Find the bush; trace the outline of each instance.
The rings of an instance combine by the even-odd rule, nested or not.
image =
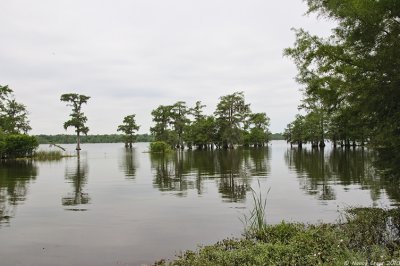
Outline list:
[[[171,151],[171,149],[170,145],[165,142],[161,141],[158,141],[150,143],[150,151],[153,153],[165,153]]]
[[[0,136],[0,156],[2,159],[7,158],[14,158],[32,156],[34,150],[38,147],[38,143],[35,137],[21,134],[13,134],[11,135],[4,135]]]
[[[387,210],[375,208],[357,208],[348,210],[345,214],[345,222],[336,224],[318,224],[314,225],[297,223],[282,223],[275,225],[266,225],[258,232],[253,231],[253,235],[246,234],[243,239],[226,239],[210,246],[204,246],[195,251],[186,251],[173,261],[160,260],[154,265],[188,266],[221,265],[350,265],[355,262],[359,265],[389,265],[397,262],[400,255],[400,208]]]

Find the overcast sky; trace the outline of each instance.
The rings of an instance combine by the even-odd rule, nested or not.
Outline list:
[[[271,119],[271,132],[281,132],[294,117],[301,98],[300,87],[294,80],[297,71],[292,61],[282,56],[283,49],[293,45],[295,39],[292,27],[306,29],[315,34],[326,35],[330,32],[330,24],[313,16],[304,16],[307,5],[300,0],[281,0],[277,1],[253,0],[111,0],[106,1],[92,0],[1,0],[0,5],[0,85],[8,85],[14,90],[17,101],[26,105],[30,115],[32,134],[74,133],[72,128],[66,132],[63,128],[63,122],[68,119],[70,109],[59,100],[61,94],[72,92],[92,96],[84,110],[88,118],[89,134],[108,134],[115,133],[124,116],[134,113],[141,128],[139,133],[148,133],[152,124],[151,111],[160,105],[172,104],[181,100],[192,106],[198,99],[207,105],[206,114],[212,114],[220,96],[244,90],[246,99],[254,112],[266,112]]]

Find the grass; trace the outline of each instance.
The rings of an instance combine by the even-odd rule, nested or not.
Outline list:
[[[41,161],[53,161],[60,160],[65,157],[71,157],[74,155],[68,155],[64,154],[60,151],[56,150],[57,151],[38,151],[34,153],[32,157],[34,160]]]
[[[276,225],[267,225],[265,218],[267,200],[253,190],[252,192],[254,207],[244,219],[246,226],[244,236],[239,239],[225,239],[213,245],[200,247],[197,251],[187,251],[179,255],[173,261],[159,260],[155,265],[193,266],[240,265],[400,265],[400,208],[394,209],[366,208],[353,208],[343,211],[342,220],[334,224],[317,224],[287,223],[283,221]]]
[[[266,215],[267,200],[267,196],[264,197],[261,192],[262,191],[261,186],[258,179],[259,194],[252,187],[251,189],[253,204],[253,209],[251,209],[249,215],[244,215],[242,221],[245,226],[245,235],[259,234],[264,232],[267,226]],[[267,194],[268,195],[270,189],[268,189]]]

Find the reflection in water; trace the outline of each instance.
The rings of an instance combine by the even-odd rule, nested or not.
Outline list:
[[[122,154],[123,154],[119,164],[120,165],[120,169],[124,172],[125,176],[130,179],[134,179],[135,175],[136,175],[137,163],[136,156],[136,152],[134,148],[125,148]]]
[[[182,196],[186,195],[186,191],[195,187],[195,182],[188,177],[184,176],[188,174],[190,162],[186,152],[178,150],[174,153],[163,154],[157,153],[151,153],[150,155],[152,167],[155,171],[154,175],[155,177],[154,184],[162,191],[172,191],[179,192],[175,195]]]
[[[266,177],[270,171],[269,160],[269,147],[242,149],[240,148],[233,150],[178,151],[168,154],[150,154],[151,161],[154,177],[154,184],[160,191],[174,191],[179,196],[185,196],[189,189],[196,189],[198,194],[202,194],[204,189],[203,184],[204,181],[214,179],[224,200],[236,202],[244,200],[246,196],[246,192],[250,190],[250,185],[253,177]]]
[[[366,189],[370,190],[371,198],[374,202],[381,198],[382,190],[385,190],[391,200],[400,201],[400,191],[399,180],[390,180],[379,175],[373,166],[374,156],[373,152],[363,149],[327,149],[323,150],[315,149],[299,149],[293,148],[286,151],[285,156],[285,160],[289,167],[297,172],[300,180],[301,188],[309,194],[316,195],[319,200],[332,200],[336,199],[334,187],[339,184],[345,186],[345,189],[351,185],[359,185],[362,189]]]
[[[28,187],[31,181],[35,179],[37,175],[37,168],[35,164],[30,160],[17,160],[15,161],[0,161],[0,226],[4,223],[8,223],[10,218],[14,217],[17,205],[25,201],[28,191]]]
[[[62,197],[62,206],[77,206],[87,204],[90,202],[90,198],[88,194],[83,191],[84,187],[87,182],[88,166],[86,161],[79,156],[75,160],[76,160],[75,165],[71,167],[66,166],[65,177],[68,182],[72,184],[73,188],[73,192],[70,193],[66,196]],[[81,211],[87,210],[80,208],[69,208],[66,210]]]

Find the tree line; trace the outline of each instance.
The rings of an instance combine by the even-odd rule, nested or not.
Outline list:
[[[81,143],[125,143],[125,135],[121,134],[103,134],[93,135],[87,134],[89,135],[84,135],[80,138]],[[51,135],[40,134],[35,136],[39,144],[50,144],[54,143],[63,144],[71,144],[76,143],[76,135],[67,134],[63,134]],[[135,142],[152,142],[155,138],[149,134],[136,134]]]
[[[324,147],[326,140],[330,140],[334,145],[341,145],[347,147],[368,144],[380,152],[382,161],[390,162],[389,167],[399,168],[400,154],[400,30],[400,2],[396,0],[377,1],[373,0],[358,1],[352,0],[306,0],[309,8],[308,13],[315,13],[319,16],[337,23],[329,37],[323,38],[311,34],[302,29],[295,30],[296,40],[294,47],[285,50],[285,55],[293,59],[298,68],[297,81],[303,85],[304,98],[300,107],[304,111],[303,115],[297,115],[294,121],[288,125],[285,131],[285,136],[287,140],[300,146],[305,142],[309,142],[316,146]]]
[[[269,141],[270,133],[268,128],[270,120],[265,113],[252,113],[250,107],[245,101],[244,92],[235,92],[235,93],[221,97],[216,109],[213,115],[205,115],[203,111],[205,106],[198,100],[193,108],[189,108],[184,101],[179,101],[171,105],[161,105],[151,112],[152,118],[155,125],[149,129],[155,141],[161,144],[168,144],[171,148],[184,149],[185,146],[191,150],[194,146],[198,149],[220,148],[231,149],[236,145],[255,146],[263,146]],[[61,101],[66,102],[72,109],[69,120],[64,123],[64,128],[74,127],[77,139],[77,145],[76,149],[80,150],[81,133],[87,135],[89,129],[86,126],[87,119],[82,110],[82,104],[86,104],[90,97],[73,93],[61,95]],[[118,126],[117,130],[124,133],[124,141],[126,147],[132,147],[132,143],[136,140],[136,132],[140,127],[135,120],[135,113],[124,117],[122,124]]]
[[[24,105],[16,102],[13,92],[8,86],[0,86],[0,158],[13,157],[22,157],[31,155],[39,143],[69,143],[76,142],[76,150],[79,151],[81,142],[125,142],[125,147],[132,147],[132,143],[136,141],[155,141],[164,143],[172,148],[183,149],[184,147],[202,149],[218,148],[231,149],[237,145],[252,146],[256,147],[265,145],[270,139],[271,134],[268,129],[270,121],[269,117],[264,113],[253,113],[250,108],[250,104],[246,103],[243,92],[237,92],[221,97],[213,115],[206,115],[202,110],[206,107],[198,100],[194,107],[189,108],[182,100],[172,105],[161,105],[151,112],[155,126],[150,128],[151,135],[144,134],[140,135],[136,134],[140,127],[135,120],[135,114],[131,114],[124,117],[122,123],[116,129],[124,134],[100,135],[88,135],[89,129],[86,125],[88,119],[82,110],[83,105],[87,104],[90,96],[73,93],[62,94],[60,100],[72,109],[68,120],[64,122],[63,126],[65,130],[71,127],[75,129],[76,136],[66,135],[58,135],[52,136],[46,135],[30,136],[26,135],[31,128],[27,117],[28,113]]]

